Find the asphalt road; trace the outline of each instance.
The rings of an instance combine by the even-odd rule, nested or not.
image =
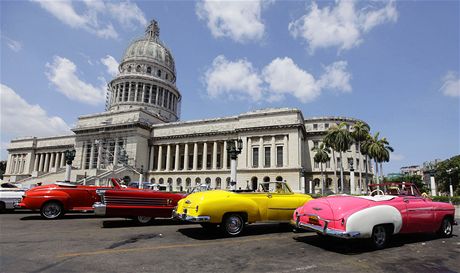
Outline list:
[[[114,218],[107,219],[96,218],[90,213],[68,214],[64,219],[51,221],[41,219],[38,213],[24,212],[0,214],[0,272],[220,272],[404,272],[460,272],[460,227],[455,225],[453,238],[444,239],[431,235],[396,236],[388,248],[380,251],[372,251],[364,241],[346,241],[328,238],[321,238],[314,233],[292,233],[288,227],[275,224],[260,224],[248,226],[244,235],[236,238],[224,238],[218,233],[207,233],[197,224],[182,224],[169,220],[161,220],[149,226],[137,227],[132,221]]]

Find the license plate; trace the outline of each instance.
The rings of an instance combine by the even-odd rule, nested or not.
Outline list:
[[[317,216],[309,216],[309,223],[314,225],[318,225],[318,226],[320,225],[319,220]]]

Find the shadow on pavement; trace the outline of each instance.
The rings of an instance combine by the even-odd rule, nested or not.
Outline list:
[[[350,240],[331,237],[324,236],[320,235],[310,236],[306,237],[302,236],[296,237],[293,239],[299,242],[308,244],[328,251],[335,252],[340,254],[349,255],[353,255],[360,254],[366,252],[370,252],[375,251],[370,244],[368,240],[364,239],[356,239]],[[425,242],[440,239],[440,237],[434,234],[402,234],[400,235],[395,235],[391,240],[386,248],[391,248],[405,246],[403,245]],[[456,237],[455,235],[452,237]]]
[[[115,220],[106,220],[102,221],[102,228],[123,228],[128,227],[149,226],[163,226],[189,224],[177,220],[171,219],[156,219],[151,222],[152,223],[142,225],[131,219],[119,219]]]
[[[276,233],[288,233],[292,232],[292,228],[288,225],[278,224],[255,224],[253,225],[246,225],[244,229],[242,234],[238,236],[239,238],[243,237],[260,235],[264,235]],[[225,238],[227,237],[220,229],[219,227],[213,230],[204,229],[200,226],[194,226],[195,227],[177,229],[179,230],[177,231],[188,237],[193,239],[200,240],[211,240]]]
[[[49,220],[52,221],[59,221],[77,219],[85,219],[100,218],[96,216],[91,212],[88,212],[88,213],[81,214],[83,213],[77,214],[66,214],[60,218],[53,220]],[[38,212],[37,215],[34,215],[26,216],[19,219],[25,221],[32,220],[47,220],[43,218],[42,218],[40,214]]]

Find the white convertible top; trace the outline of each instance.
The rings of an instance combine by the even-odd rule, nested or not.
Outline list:
[[[376,195],[374,196],[354,196],[356,197],[365,199],[378,202],[381,201],[386,201],[391,200],[397,197],[393,195]]]

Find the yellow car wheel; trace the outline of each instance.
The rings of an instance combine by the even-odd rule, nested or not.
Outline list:
[[[229,236],[237,236],[242,233],[242,232],[244,228],[244,221],[243,217],[239,214],[233,213],[235,214],[229,214],[225,217],[221,226],[224,233]]]

